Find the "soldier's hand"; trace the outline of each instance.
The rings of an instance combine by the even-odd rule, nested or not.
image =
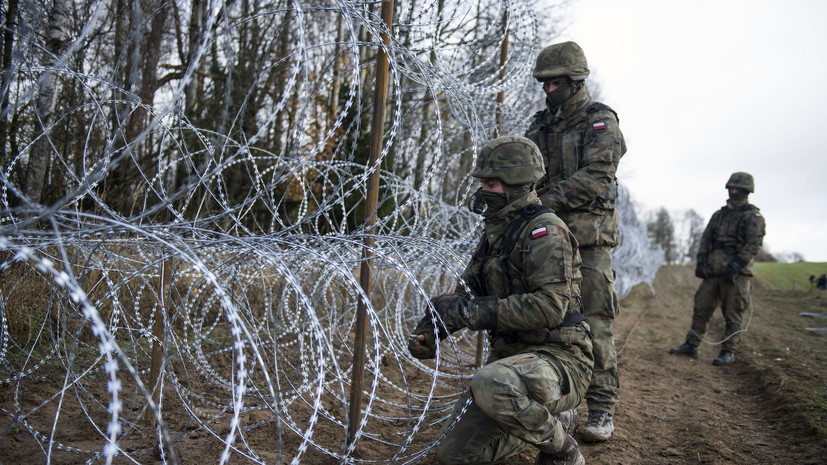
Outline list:
[[[730,281],[734,281],[734,278],[738,275],[739,271],[738,269],[733,268],[729,266],[727,266],[724,270],[721,276],[727,280]]]
[[[426,332],[415,334],[411,334],[408,344],[408,350],[415,358],[422,359],[431,359],[435,358],[436,348],[436,343],[435,336],[433,331],[426,331]]]
[[[438,342],[436,338],[433,324],[430,315],[426,314],[426,316],[420,320],[417,326],[410,336],[408,343],[408,350],[415,358],[422,359],[430,359],[435,358],[436,348]]]
[[[699,262],[696,266],[695,271],[695,276],[699,278],[708,278],[712,276],[712,273],[708,265]]]
[[[722,273],[722,277],[730,281],[734,281],[734,278],[739,274],[740,270],[744,267],[745,263],[738,258],[736,258],[729,262]]]

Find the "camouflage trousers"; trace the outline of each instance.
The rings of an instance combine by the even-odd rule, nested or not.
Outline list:
[[[554,414],[575,408],[581,401],[583,393],[577,386],[585,386],[585,382],[569,382],[570,377],[579,375],[565,369],[561,363],[555,363],[550,356],[533,353],[523,353],[488,363],[472,378],[469,391],[458,401],[450,418],[443,427],[440,436],[444,435],[435,449],[436,459],[441,465],[456,464],[490,464],[499,463],[533,445],[541,450],[553,453],[559,451],[565,438],[565,432]],[[580,376],[585,376],[590,373],[586,370]]]
[[[709,321],[718,305],[720,304],[725,322],[725,339],[721,344],[723,349],[734,353],[739,345],[744,313],[750,304],[750,277],[738,274],[732,282],[722,277],[704,278],[694,296],[694,308],[691,328],[687,335],[687,342],[697,347],[703,339],[706,333]]]
[[[617,354],[615,346],[612,326],[613,320],[620,312],[619,298],[614,284],[615,273],[612,267],[611,248],[606,246],[580,248],[582,261],[581,272],[582,273],[581,292],[584,316],[591,329],[593,340],[594,369],[591,382],[585,396],[590,410],[601,410],[613,415],[615,407],[619,400],[619,377],[617,367]]]

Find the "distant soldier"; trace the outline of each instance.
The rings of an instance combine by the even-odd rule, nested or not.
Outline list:
[[[821,274],[816,280],[816,287],[821,290],[827,290],[827,274]]]
[[[714,213],[703,234],[697,257],[695,275],[703,280],[695,294],[692,324],[684,344],[669,350],[672,354],[697,357],[699,345],[706,333],[709,321],[719,303],[726,323],[725,336],[719,356],[713,360],[713,365],[728,365],[734,362],[734,354],[739,344],[744,311],[751,305],[750,294],[750,280],[753,275],[753,259],[760,251],[765,233],[765,221],[758,208],[748,202],[748,195],[754,192],[754,179],[749,173],[737,172],[732,174],[726,185],[729,195],[728,204]]]
[[[594,372],[586,395],[589,416],[580,436],[587,441],[604,441],[610,438],[614,429],[613,418],[616,405],[619,401],[617,359],[612,327],[613,320],[620,312],[619,299],[614,285],[615,275],[612,264],[611,249],[619,244],[619,219],[616,207],[618,188],[615,175],[620,160],[626,151],[625,140],[620,130],[617,115],[610,107],[592,100],[584,81],[590,73],[584,51],[573,41],[548,46],[538,55],[533,75],[542,84],[546,97],[546,108],[535,115],[526,134],[542,150],[547,172],[537,187],[542,203],[553,210],[567,225],[577,239],[582,260],[582,296],[585,316],[593,334]]]
[[[414,330],[409,347],[411,354],[420,359],[434,358],[438,342],[459,329],[487,330],[491,347],[487,363],[471,379],[469,392],[457,403],[453,414],[443,428],[444,437],[436,447],[436,459],[441,464],[488,464],[500,462],[532,445],[540,450],[536,464],[585,464],[572,433],[577,425],[576,408],[582,399],[590,378],[593,360],[591,342],[580,304],[580,258],[573,235],[555,214],[541,205],[534,189],[535,184],[544,174],[543,161],[536,145],[522,136],[499,137],[484,145],[472,175],[483,182],[478,194],[487,206],[483,213],[485,229],[481,240],[462,276],[471,294],[461,285],[452,293],[432,298],[431,303],[437,315],[427,312]],[[470,404],[453,427],[453,422],[471,397]]]

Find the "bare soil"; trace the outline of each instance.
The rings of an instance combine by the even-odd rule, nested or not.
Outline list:
[[[812,290],[779,291],[763,288],[760,281],[754,278],[752,296],[754,312],[733,365],[722,367],[710,364],[721,349],[716,345],[702,343],[698,359],[670,355],[667,350],[683,342],[691,321],[693,295],[700,281],[687,266],[665,266],[660,269],[652,287],[640,285],[621,303],[622,311],[615,324],[616,345],[620,353],[618,361],[621,380],[621,399],[614,416],[615,433],[608,442],[591,444],[580,441],[581,450],[588,464],[727,464],[750,465],[766,463],[808,465],[827,464],[827,335],[805,329],[814,326],[827,326],[827,318],[820,321],[799,316],[800,312],[827,313],[827,292]],[[717,310],[706,338],[713,342],[723,339],[723,319]],[[507,465],[533,464],[537,453],[530,449],[507,461]],[[588,413],[582,403],[578,410],[583,424]],[[436,464],[432,459],[421,463]]]
[[[827,464],[827,336],[805,328],[827,325],[827,318],[820,321],[799,316],[800,312],[827,313],[827,292],[804,289],[785,291],[763,288],[759,280],[754,280],[753,298],[754,312],[734,364],[723,368],[710,364],[720,348],[712,344],[702,344],[698,360],[670,355],[667,349],[682,343],[691,318],[692,296],[699,282],[687,266],[662,266],[651,289],[641,284],[621,304],[623,310],[615,325],[621,380],[621,401],[614,416],[615,432],[609,442],[580,445],[588,464]],[[58,392],[64,379],[48,377],[38,381],[0,385],[0,464],[45,464],[47,438],[37,438],[18,424],[11,423],[9,407],[25,395],[25,404],[34,406]],[[99,437],[79,410],[73,412],[68,395],[66,404],[62,406],[55,440],[82,450],[101,450],[92,438]],[[222,450],[221,443],[207,431],[193,431],[174,446],[183,463],[218,463]],[[277,431],[265,412],[259,411],[245,415],[242,424],[264,423],[243,438],[268,463],[273,463]],[[339,452],[342,442],[341,429],[322,420],[316,426],[313,441]],[[27,418],[39,431],[50,431],[56,402],[50,401]],[[52,450],[51,463],[86,463],[90,455],[68,450]],[[153,447],[152,428],[143,433],[130,436],[146,438],[120,445],[131,452]],[[388,452],[378,447],[357,451],[356,457],[381,463],[390,459]],[[172,430],[183,431],[194,427],[186,422],[186,413],[172,411],[167,415]],[[311,446],[300,462],[311,464],[337,463]],[[708,340],[720,340],[724,323],[718,311],[711,324]],[[537,451],[529,450],[509,460],[506,465],[533,464]],[[428,427],[414,437],[422,444],[435,440],[439,425]],[[142,463],[161,463],[156,453],[150,452],[134,456]],[[228,463],[253,463],[236,452]],[[101,392],[91,392],[89,397],[106,398],[105,383],[100,383]],[[405,375],[412,381],[423,375],[411,367]],[[437,463],[430,454],[418,462],[425,465]],[[285,451],[296,447],[285,434]],[[585,405],[580,405],[581,425],[587,415]],[[217,424],[215,432],[222,435],[230,430]],[[137,411],[141,405],[125,405],[127,411]],[[383,398],[389,399],[392,393],[382,391]],[[82,387],[94,391],[93,382]],[[106,424],[106,418],[99,418],[96,424]],[[115,463],[127,463],[122,457]]]
[[[760,281],[754,280],[753,296],[754,312],[733,365],[721,367],[710,364],[719,352],[719,345],[702,344],[698,359],[670,355],[667,350],[682,343],[690,323],[694,290],[700,282],[688,267],[666,266],[661,268],[653,285],[656,295],[641,285],[623,302],[623,313],[615,324],[616,344],[620,350],[621,400],[614,419],[616,430],[610,441],[594,445],[582,444],[583,453],[589,464],[745,464],[767,463],[790,464],[827,464],[827,442],[824,435],[825,385],[827,381],[827,339],[824,335],[804,329],[819,323],[797,315],[802,311],[827,311],[827,295],[818,291],[775,291],[762,288]],[[820,414],[801,406],[802,393],[820,389]],[[710,325],[707,340],[722,340],[723,320],[718,310]],[[793,384],[792,391],[784,390],[787,382]]]

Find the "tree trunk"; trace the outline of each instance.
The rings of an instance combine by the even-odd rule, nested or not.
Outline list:
[[[147,139],[136,145],[136,140],[146,128],[149,114],[140,109],[131,112],[127,118],[126,112],[130,109],[124,109],[114,123],[115,134],[123,138],[123,143],[127,145],[128,154],[122,158],[107,182],[107,202],[122,214],[130,214],[143,188],[144,178],[151,179],[158,157],[149,157],[145,147],[152,147],[151,141]],[[136,32],[146,32],[146,34],[136,33],[129,57],[124,88],[128,90],[136,86],[136,94],[140,103],[151,107],[158,87],[157,69],[160,58],[162,41],[170,8],[169,3],[162,0],[153,1],[145,10],[152,12],[153,16],[149,22],[149,31],[138,31],[143,23],[144,6],[140,0],[133,0],[133,5],[131,22]]]
[[[43,65],[46,70],[40,79],[39,92],[36,101],[36,111],[42,132],[30,149],[29,158],[22,185],[23,194],[32,202],[39,203],[41,197],[47,169],[51,161],[52,146],[47,133],[53,119],[53,114],[60,91],[58,77],[54,69],[50,69],[60,56],[65,46],[68,35],[67,30],[69,22],[70,0],[55,0],[50,16],[43,59]]]
[[[422,189],[427,194],[431,194],[431,185],[422,186],[427,182],[425,176],[430,164],[434,163],[433,155],[436,154],[428,150],[421,149],[418,151],[414,173],[414,189]],[[426,94],[422,97],[426,100],[422,107],[422,124],[420,128],[419,141],[418,147],[422,147],[434,129],[427,123],[431,118],[432,112],[440,110],[434,106],[433,95],[426,90]],[[440,44],[440,35],[444,26],[440,20],[434,32],[434,44]],[[435,50],[432,48],[429,54],[430,65],[435,69],[437,65],[437,56]],[[444,6],[444,0],[438,0],[437,5],[437,16],[438,20],[442,18]],[[437,187],[441,187],[442,183],[439,183]]]
[[[3,42],[2,69],[2,79],[0,82],[0,94],[2,94],[2,102],[0,105],[0,164],[5,168],[8,164],[6,158],[6,143],[8,131],[8,122],[10,115],[6,114],[8,109],[12,78],[14,74],[12,66],[12,55],[14,43],[14,34],[16,33],[18,5],[18,0],[9,0],[5,21],[5,29]]]
[[[168,3],[160,0],[158,7],[152,10],[154,14],[150,23],[150,30],[143,47],[141,77],[141,85],[137,92],[140,102],[145,105],[152,106],[155,93],[158,87],[157,72],[158,63],[160,59],[162,39],[165,30],[169,7]],[[143,113],[139,111],[134,114],[131,122],[128,140],[133,141],[147,126],[147,118],[140,117]]]
[[[188,69],[193,67],[201,34],[203,33],[204,7],[202,0],[192,0],[192,8],[188,34],[188,61],[187,65]],[[184,91],[185,99],[185,113],[188,117],[192,118],[197,105],[197,101],[200,90],[200,74],[199,72],[201,60],[199,60],[199,65],[191,70],[191,80],[185,87]]]

